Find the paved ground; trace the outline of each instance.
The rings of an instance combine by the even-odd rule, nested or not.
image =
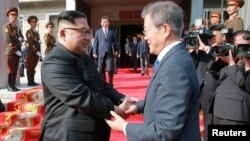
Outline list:
[[[16,92],[11,92],[6,89],[0,89],[0,98],[4,104],[5,104],[10,101],[12,101],[16,98],[15,97]],[[25,77],[21,77],[20,80],[20,86],[18,86],[16,87],[22,90],[28,89],[33,87],[29,86],[27,86],[27,81],[26,72],[26,68],[25,70]],[[41,79],[40,70],[41,62],[39,62],[36,68],[35,81],[35,82],[40,84],[41,86]]]

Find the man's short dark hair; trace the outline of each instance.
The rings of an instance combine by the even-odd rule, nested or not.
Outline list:
[[[75,24],[75,19],[79,18],[83,18],[87,20],[87,16],[83,13],[78,11],[70,10],[69,11],[65,11],[60,13],[58,17],[58,24],[61,20],[65,20],[73,24]]]
[[[107,16],[102,16],[100,20],[102,21],[104,19],[109,21],[109,17]]]
[[[215,25],[209,28],[209,30],[214,31],[220,31],[224,28],[225,28],[223,25],[219,24],[220,25]]]

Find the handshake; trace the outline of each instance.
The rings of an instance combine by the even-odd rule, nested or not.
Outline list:
[[[110,112],[114,119],[108,120],[107,119],[105,120],[106,122],[112,129],[120,131],[124,131],[123,130],[126,125],[126,123],[125,119],[128,118],[129,115],[132,115],[137,113],[137,108],[135,104],[138,100],[138,99],[131,97],[125,97],[122,101],[122,102],[119,106],[115,106],[114,111],[112,111]]]
[[[136,108],[135,103],[139,100],[133,97],[124,97],[126,98],[122,99],[122,103],[118,106],[115,106],[114,111],[123,118],[126,119],[127,119],[129,115],[134,114],[138,113],[137,112],[137,106]]]

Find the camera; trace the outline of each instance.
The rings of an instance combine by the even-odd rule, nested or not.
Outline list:
[[[234,55],[236,51],[235,52],[235,48],[234,45],[229,43],[225,43],[224,45],[215,46],[214,49],[214,56],[228,56],[229,55],[228,51],[231,50],[232,50],[232,54]]]
[[[238,57],[250,57],[250,44],[239,44],[237,47],[236,54]]]
[[[200,29],[196,32],[190,32],[184,39],[185,47],[188,49],[196,49],[200,46],[198,37],[196,36],[199,36],[202,42],[206,45],[208,45],[208,40],[213,38],[215,36],[213,35],[211,30],[203,29],[204,28]]]

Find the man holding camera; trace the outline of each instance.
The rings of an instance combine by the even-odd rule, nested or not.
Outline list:
[[[207,33],[208,34],[199,35],[199,45],[197,49],[196,49],[192,52],[190,54],[193,58],[195,62],[196,67],[196,71],[198,78],[201,90],[201,98],[200,96],[201,107],[203,112],[205,128],[205,136],[204,140],[206,141],[207,139],[207,124],[211,124],[212,116],[209,112],[209,108],[211,104],[213,93],[215,90],[217,86],[217,79],[216,74],[218,73],[213,73],[214,71],[210,72],[208,68],[217,61],[213,55],[214,49],[220,45],[224,44],[224,34],[220,31],[225,27],[221,25],[214,25],[207,31],[203,33]],[[217,64],[215,63],[216,66],[221,66],[221,63]],[[206,37],[208,38],[204,38],[204,36]]]
[[[213,124],[218,125],[246,125],[250,123],[250,118],[248,113],[250,113],[250,97],[249,92],[246,91],[244,87],[245,82],[244,75],[243,75],[247,69],[248,65],[238,65],[237,63],[232,50],[228,50],[229,54],[228,56],[220,56],[219,58],[224,61],[228,63],[228,67],[223,68],[220,72],[221,84],[217,88],[214,94],[214,103],[211,108],[212,108],[213,120]],[[249,41],[245,41],[243,37],[250,31],[239,30],[241,31],[235,32],[235,45],[237,48],[236,56],[244,58],[244,53],[240,55],[239,52],[239,46],[241,49],[242,43],[245,48],[247,43],[249,48]],[[244,63],[249,63],[245,61],[243,59]]]

